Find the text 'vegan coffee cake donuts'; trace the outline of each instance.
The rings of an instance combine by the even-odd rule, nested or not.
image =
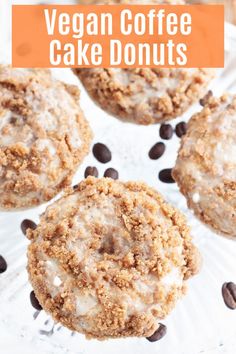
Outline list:
[[[48,70],[37,70],[15,69],[5,66],[0,66],[0,182],[0,207],[8,209],[30,207],[49,200],[63,188],[69,185],[76,168],[88,151],[91,138],[90,129],[79,106],[79,90],[74,86],[66,85],[54,79]]]
[[[186,280],[198,271],[201,257],[192,242],[184,216],[174,208],[166,203],[160,194],[142,183],[129,182],[125,183],[107,178],[100,179],[89,177],[78,185],[77,189],[72,191],[46,209],[37,228],[27,232],[31,242],[28,251],[28,268],[30,280],[40,304],[57,321],[72,330],[84,333],[87,337],[100,339],[131,336],[148,337],[158,328],[158,320],[164,318],[173,308],[186,289]]]
[[[192,117],[188,125],[187,134],[184,136],[182,141],[173,175],[179,186],[181,191],[187,199],[188,205],[203,222],[212,227],[215,231],[230,237],[236,237],[236,138],[235,134],[236,128],[236,96],[225,95],[219,98],[214,98],[209,94],[201,102],[204,106],[203,110]]]
[[[207,86],[214,74],[214,70],[211,69],[167,68],[137,68],[133,69],[111,68],[78,68],[73,71],[80,79],[91,98],[104,110],[122,120],[145,125],[164,122],[177,117],[184,113],[191,105],[205,94]],[[139,0],[135,1],[119,0],[109,1],[98,1],[99,4],[155,4],[184,4],[184,1],[172,0]]]

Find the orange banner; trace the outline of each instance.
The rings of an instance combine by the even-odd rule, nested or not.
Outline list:
[[[12,63],[14,67],[147,67],[224,67],[224,7],[220,5],[95,5],[81,5],[77,6],[71,5],[13,5]]]

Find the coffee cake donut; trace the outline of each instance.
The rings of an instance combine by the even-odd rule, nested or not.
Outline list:
[[[229,237],[236,238],[236,138],[235,134],[236,128],[236,96],[224,95],[219,98],[215,98],[210,93],[201,102],[204,106],[201,112],[194,115],[190,120],[188,125],[187,134],[183,137],[177,160],[176,165],[173,171],[173,175],[179,186],[181,191],[187,199],[188,205],[203,222],[214,229],[217,232]]]
[[[79,90],[74,86],[66,85],[53,78],[48,70],[38,70],[16,69],[6,66],[0,66],[0,181],[0,207],[5,209],[22,208],[37,205],[52,198],[63,188],[69,185],[76,168],[88,151],[91,138],[90,129],[79,106]]]
[[[106,111],[122,120],[144,125],[164,122],[177,117],[184,113],[195,101],[205,94],[207,86],[212,77],[212,69],[190,69],[186,68],[158,69],[143,68],[137,69],[131,69],[111,68],[107,69],[97,68],[78,68],[73,70],[80,79],[88,93],[97,104]]]
[[[28,236],[31,240],[28,252],[28,267],[29,277],[40,304],[57,321],[72,330],[84,333],[87,337],[100,339],[131,336],[148,337],[158,328],[158,320],[164,318],[173,308],[176,302],[185,292],[187,279],[198,272],[200,261],[199,253],[192,243],[189,231],[184,216],[174,208],[166,203],[160,194],[142,183],[129,182],[125,183],[107,178],[99,179],[89,177],[78,185],[77,189],[69,192],[63,197],[47,208],[35,230],[28,229]]]
[[[122,120],[145,125],[164,122],[177,117],[184,113],[191,105],[205,94],[208,83],[212,78],[215,71],[211,69],[167,68],[139,68],[134,69],[110,68],[106,69],[100,68],[77,68],[72,71],[78,76],[91,98],[104,110]],[[183,0],[136,0],[134,1],[126,0],[101,1],[108,4],[184,4]]]

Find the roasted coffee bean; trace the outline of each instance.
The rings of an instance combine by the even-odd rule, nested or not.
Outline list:
[[[164,154],[165,150],[165,144],[161,142],[156,143],[151,149],[150,148],[149,155],[150,159],[156,160],[158,159]]]
[[[173,129],[171,125],[169,124],[162,124],[160,127],[160,132],[159,130],[160,136],[161,138],[165,140],[168,140],[172,138],[173,134]]]
[[[147,340],[151,342],[155,342],[159,340],[165,336],[167,331],[167,327],[163,324],[160,323],[158,328],[151,336],[146,338]]]
[[[3,256],[0,255],[0,273],[2,273],[6,271],[7,269],[7,263],[5,259],[4,260]]]
[[[108,177],[113,179],[115,180],[119,178],[119,176],[118,171],[113,168],[109,168],[105,171],[104,176],[104,177]]]
[[[185,122],[181,122],[177,124],[175,128],[175,132],[178,137],[181,138],[182,136],[186,134],[187,130],[187,124]]]
[[[202,98],[199,100],[200,105],[203,106],[204,106],[208,103],[209,99],[213,94],[213,93],[210,89],[207,94]]]
[[[86,179],[89,175],[90,176],[98,177],[98,171],[96,167],[88,166],[85,170],[84,176]]]
[[[37,227],[36,222],[35,224],[32,220],[26,219],[22,221],[21,225],[21,229],[24,235],[26,235],[27,228],[28,229],[30,229],[35,230]]]
[[[112,155],[111,157],[111,153],[107,146],[101,143],[96,143],[93,147],[93,153],[95,157],[99,162],[103,163],[107,163],[107,162],[111,161]]]
[[[228,308],[232,309],[236,309],[236,284],[232,282],[227,282],[229,283],[224,283],[222,287],[222,295],[225,303]]]
[[[164,169],[159,172],[159,177],[160,181],[164,182],[165,183],[175,183],[175,181],[172,176],[172,169],[170,168],[166,169]]]
[[[39,302],[35,295],[34,291],[31,291],[30,296],[31,305],[37,310],[40,311],[42,310],[42,307]]]

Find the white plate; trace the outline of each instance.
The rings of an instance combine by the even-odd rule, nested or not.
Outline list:
[[[23,219],[28,218],[37,222],[40,214],[44,210],[46,205],[22,212],[0,213],[0,252],[8,262],[8,268],[6,272],[0,275],[0,354],[122,354],[155,354],[198,354],[203,353],[214,354],[221,353],[236,354],[236,312],[230,310],[224,305],[221,294],[222,283],[226,281],[236,281],[235,263],[236,255],[236,243],[214,234],[199,222],[187,208],[185,200],[178,191],[176,185],[168,185],[161,183],[158,179],[159,170],[173,166],[180,140],[175,137],[166,143],[167,149],[163,157],[156,161],[148,159],[148,151],[153,144],[160,140],[158,125],[146,127],[123,123],[110,116],[93,104],[77,80],[69,70],[65,69],[53,70],[54,74],[62,80],[79,85],[81,89],[81,104],[94,132],[94,142],[103,142],[112,150],[112,162],[106,165],[99,164],[91,154],[84,161],[74,179],[75,183],[81,180],[86,166],[91,165],[98,167],[101,177],[107,167],[113,167],[118,169],[122,180],[143,180],[160,191],[166,199],[179,208],[187,215],[188,221],[192,228],[193,237],[203,256],[204,261],[201,273],[189,282],[189,290],[187,295],[164,322],[168,328],[168,333],[160,342],[150,343],[144,339],[124,339],[101,342],[94,340],[87,341],[83,335],[74,334],[59,325],[55,325],[48,315],[43,311],[37,313],[30,304],[29,295],[32,289],[28,281],[26,269],[26,251],[28,242],[21,232],[20,225]],[[226,23],[226,38],[225,69],[218,72],[218,76],[211,85],[214,93],[218,95],[227,90],[236,92],[236,52],[232,52],[236,45],[236,28]],[[171,122],[173,126],[181,120],[187,120],[193,112],[198,111],[201,107],[197,104],[182,117]],[[0,49],[4,56],[0,58],[6,62],[8,41]]]

